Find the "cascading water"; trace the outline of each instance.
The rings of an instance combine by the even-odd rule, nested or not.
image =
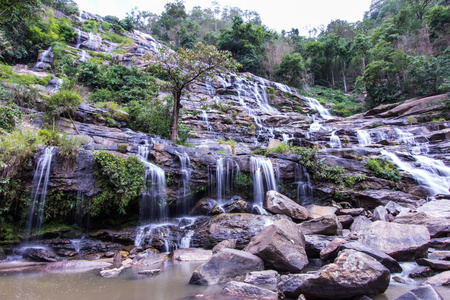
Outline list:
[[[357,136],[359,145],[364,146],[372,144],[372,141],[369,133],[365,130],[357,130]]]
[[[190,165],[190,159],[187,153],[185,152],[181,152],[183,153],[177,153],[180,163],[180,167],[181,179],[179,182],[178,195],[178,199],[183,201],[182,202],[182,209],[181,213],[184,215],[188,213],[189,205],[189,183],[191,174]]]
[[[81,30],[77,28],[76,27],[75,33],[76,31],[77,37],[75,48],[80,48],[81,44]]]
[[[304,206],[307,205],[312,204],[314,203],[313,198],[313,186],[311,182],[310,176],[307,170],[303,165],[297,164],[296,169],[296,174],[297,194],[297,202]]]
[[[447,194],[450,183],[450,167],[446,166],[443,162],[427,157],[419,155],[415,155],[411,156],[416,160],[417,167],[409,163],[404,162],[395,154],[382,149],[381,154],[390,158],[397,167],[408,173],[421,185],[427,187],[432,197],[433,195],[440,194]]]
[[[217,200],[220,202],[225,199],[231,197],[235,190],[235,180],[239,175],[240,170],[239,165],[235,162],[229,159],[219,158],[216,164],[216,173],[215,175]]]
[[[145,181],[144,192],[142,193],[141,210],[141,222],[156,221],[163,221],[167,219],[168,215],[167,206],[165,202],[165,196],[166,188],[165,173],[163,169],[148,161],[148,157],[151,147],[146,140],[144,145],[140,145],[138,149],[138,156],[140,160],[145,166]]]
[[[333,131],[330,137],[330,147],[333,148],[341,148],[342,146],[340,139],[336,134],[336,131]]]
[[[52,157],[53,157],[55,151],[54,147],[50,146],[50,147],[45,148],[44,153],[39,157],[35,172],[33,178],[31,197],[30,206],[28,210],[27,225],[27,242],[29,239],[33,233],[39,234],[43,223],[43,217],[48,183],[50,174]]]
[[[39,61],[34,65],[34,69],[44,69],[49,58],[52,53],[52,47],[50,46],[49,48],[41,53]]]
[[[312,116],[313,120],[313,121],[310,125],[309,131],[312,132],[317,132],[321,130],[326,130],[326,128],[321,124],[320,123],[318,120],[317,121],[314,115],[313,117]]]
[[[206,111],[202,111],[202,120],[204,123],[207,129],[207,132],[210,133],[214,133],[214,130],[209,121],[207,112]]]
[[[269,158],[261,157],[250,157],[250,166],[253,180],[254,198],[254,204],[261,209],[263,204],[265,193],[270,190],[274,190],[277,191],[277,183],[275,177],[273,165]]]
[[[305,97],[308,106],[317,111],[322,118],[326,120],[329,120],[334,118],[331,114],[328,109],[327,109],[323,106],[315,99],[307,97]]]

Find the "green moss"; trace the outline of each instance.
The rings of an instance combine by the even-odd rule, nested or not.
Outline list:
[[[370,159],[366,162],[366,166],[369,170],[373,171],[376,177],[385,179],[390,180],[396,182],[400,182],[401,178],[400,172],[399,171],[392,162],[389,162],[384,159],[380,158],[368,158]]]

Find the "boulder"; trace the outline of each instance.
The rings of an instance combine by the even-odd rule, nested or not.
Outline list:
[[[308,217],[308,213],[307,209],[297,203],[289,198],[277,192],[272,190],[267,192],[263,205],[264,209],[272,213],[277,214],[282,214],[290,217],[295,220],[306,220]]]
[[[56,251],[56,254],[60,256],[67,257],[73,257],[79,254],[78,252],[66,249],[60,249]]]
[[[194,207],[191,211],[191,214],[198,215],[196,214],[202,215],[206,215],[210,214],[210,213],[213,208],[217,203],[217,201],[209,198],[203,198],[196,202],[196,203]]]
[[[56,255],[53,251],[44,249],[42,248],[27,248],[23,251],[22,256],[36,262],[54,262],[58,261],[58,259]]]
[[[238,214],[221,214],[211,218],[196,230],[191,240],[191,247],[198,248],[212,249],[216,245],[222,241],[230,239],[236,239],[236,248],[243,249],[255,235],[274,222],[283,219],[287,219],[288,217],[281,215],[267,216],[269,215],[258,215],[243,213]]]
[[[349,215],[355,217],[362,215],[364,212],[365,211],[364,208],[354,208],[350,209],[341,209],[335,214],[340,215]]]
[[[318,235],[305,235],[305,243],[306,241],[305,248],[306,252],[309,258],[320,258],[320,252],[324,249],[325,249],[328,244],[336,238],[336,237],[332,236]],[[343,238],[346,239],[347,241],[347,238]]]
[[[351,226],[350,225],[350,230],[355,233],[359,233],[360,232],[372,223],[367,217],[363,216],[359,216],[355,218]]]
[[[241,297],[255,299],[274,300],[278,300],[278,293],[268,289],[247,283],[234,281],[229,281],[224,287],[221,293],[228,296]]]
[[[341,223],[342,227],[346,229],[350,228],[351,224],[353,223],[354,219],[351,215],[338,215],[337,218],[340,223]]]
[[[431,259],[421,258],[416,260],[417,264],[418,264],[421,266],[428,266],[435,270],[442,271],[446,271],[450,270],[450,261],[446,261],[434,259]]]
[[[228,239],[230,240],[225,240],[219,243],[212,249],[212,253],[214,254],[221,250],[225,248],[235,249],[236,248],[236,244],[237,240],[235,239]]]
[[[373,221],[382,221],[389,222],[389,214],[388,212],[384,206],[379,206],[375,208],[373,212]]]
[[[396,215],[402,212],[402,211],[409,210],[409,209],[402,206],[393,201],[389,201],[385,206],[385,207],[389,214]]]
[[[415,268],[408,276],[408,277],[413,278],[424,278],[433,276],[436,273],[429,267],[417,267],[419,268]]]
[[[420,286],[395,299],[396,300],[444,300],[440,294],[430,285],[426,285],[424,286]]]
[[[94,269],[99,269],[109,267],[113,264],[103,261],[99,261],[77,260],[71,260],[69,261],[64,261],[54,262],[50,263],[45,266],[45,270],[54,272],[72,270],[80,270],[84,271]]]
[[[338,208],[331,206],[323,206],[313,205],[309,205],[305,207],[308,211],[309,215],[309,217],[313,219],[315,218],[319,218],[328,215],[332,214],[336,214],[338,212]]]
[[[251,208],[249,204],[245,201],[241,199],[237,199],[236,201],[231,201],[223,205],[223,209],[225,210],[225,213],[243,213],[250,212],[251,210]]]
[[[337,235],[340,230],[342,230],[342,227],[335,214],[330,214],[332,215],[327,215],[303,222],[298,225],[302,231],[306,235],[316,234],[331,235]]]
[[[390,280],[390,275],[389,270],[373,258],[363,253],[352,250],[344,250],[339,255],[334,262],[321,268],[317,274],[301,277],[299,279],[297,288],[291,286],[289,293],[285,295],[298,297],[301,293],[308,299],[345,299],[357,296],[370,295],[376,295],[382,293],[388,288]],[[279,285],[281,291],[286,291],[285,284]]]
[[[291,298],[295,298],[299,297],[302,293],[302,289],[303,285],[307,280],[315,277],[315,275],[311,274],[290,274],[288,275],[284,275],[280,277],[280,281],[278,285],[278,289],[287,297]]]
[[[262,231],[252,239],[245,249],[248,252],[258,256],[263,260],[266,268],[272,268],[279,271],[300,272],[308,263],[308,259],[305,250],[305,239],[301,231],[297,225],[291,221],[287,220],[280,220],[269,226]]]
[[[134,258],[132,264],[134,266],[152,266],[156,265],[161,264],[165,261],[165,256],[158,254],[154,252],[150,249],[148,249],[143,252],[137,254]]]
[[[400,261],[412,261],[418,258],[427,256],[427,252],[430,240],[430,236],[428,230],[425,226],[417,225],[410,225],[384,222],[382,221],[376,221],[363,230],[360,236],[360,242],[369,247],[383,252]]]
[[[450,219],[446,219],[435,217],[429,216],[423,212],[417,212],[413,213],[409,213],[398,215],[393,222],[403,224],[409,224],[422,225],[427,227],[429,231],[431,237],[434,238],[444,237],[450,234]]]
[[[450,285],[450,271],[445,271],[428,279],[425,283],[428,284],[435,286],[446,286]]]
[[[450,250],[450,237],[447,237],[443,238],[435,238],[431,239],[430,243],[430,247],[439,250]]]
[[[256,271],[260,271],[264,269],[264,264],[262,259],[248,252],[226,248],[213,255],[210,259],[198,267],[191,276],[189,283],[199,285],[212,285],[226,282],[236,277],[245,275],[247,272]]]
[[[211,258],[212,254],[212,250],[196,249],[188,248],[190,249],[176,249],[176,250],[172,252],[172,260],[175,261],[189,262],[200,261],[205,261]]]
[[[323,261],[327,261],[331,259],[333,259],[337,256],[337,252],[341,244],[347,243],[347,240],[340,238],[336,238],[331,242],[322,250],[320,252],[320,257]]]
[[[121,273],[124,268],[122,265],[121,267],[112,269],[106,269],[99,272],[101,273],[99,273],[102,277],[109,278],[117,277]]]
[[[366,246],[359,242],[352,242],[348,243],[342,243],[339,247],[338,252],[346,249],[358,251],[366,254],[372,257],[385,266],[392,273],[398,273],[402,271],[402,269],[398,262],[390,256],[383,252],[378,250],[376,250]]]
[[[153,276],[158,274],[161,273],[161,269],[150,269],[152,270],[147,270],[139,271],[138,274],[140,275]]]
[[[418,212],[422,212],[429,216],[430,217],[446,219],[450,219],[450,200],[434,200],[429,202],[428,202],[423,205],[417,209]]]
[[[246,278],[245,276],[244,282],[255,285],[268,287],[269,286],[274,287],[273,289],[269,288],[275,291],[278,284],[280,276],[279,276],[278,272],[277,272],[273,270],[266,270],[264,271],[259,271],[251,272],[247,273]]]

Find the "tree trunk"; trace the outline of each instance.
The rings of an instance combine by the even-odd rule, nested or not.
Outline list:
[[[178,122],[180,105],[181,97],[181,92],[176,91],[172,91],[172,92],[174,99],[174,103],[172,115],[170,125],[170,137],[173,142],[176,142],[178,138]]]
[[[345,93],[347,93],[348,92],[347,87],[345,73],[345,69],[346,65],[344,61],[344,68],[342,70],[343,80]]]
[[[333,64],[331,60],[330,64],[332,79],[332,84],[334,88],[335,85],[335,80],[334,73]]]
[[[365,58],[363,55],[362,60],[362,75],[364,76],[365,71],[366,67]]]

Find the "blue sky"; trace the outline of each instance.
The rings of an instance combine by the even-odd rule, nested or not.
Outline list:
[[[279,32],[283,29],[288,31],[292,28],[298,28],[303,36],[308,34],[306,28],[313,28],[322,25],[327,25],[331,20],[340,19],[355,22],[363,19],[363,13],[369,9],[371,0],[273,0],[269,1],[259,0],[217,0],[222,7],[229,6],[235,6],[245,10],[252,10],[256,11],[260,14],[263,24]],[[173,1],[165,0],[131,0],[127,1],[119,0],[75,0],[81,9],[104,16],[107,15],[114,15],[120,18],[126,17],[126,13],[130,13],[133,7],[137,7],[141,10],[147,10],[159,14],[163,11],[165,3]],[[211,7],[211,0],[185,0],[185,4],[188,11],[195,6],[200,6],[203,8]]]

